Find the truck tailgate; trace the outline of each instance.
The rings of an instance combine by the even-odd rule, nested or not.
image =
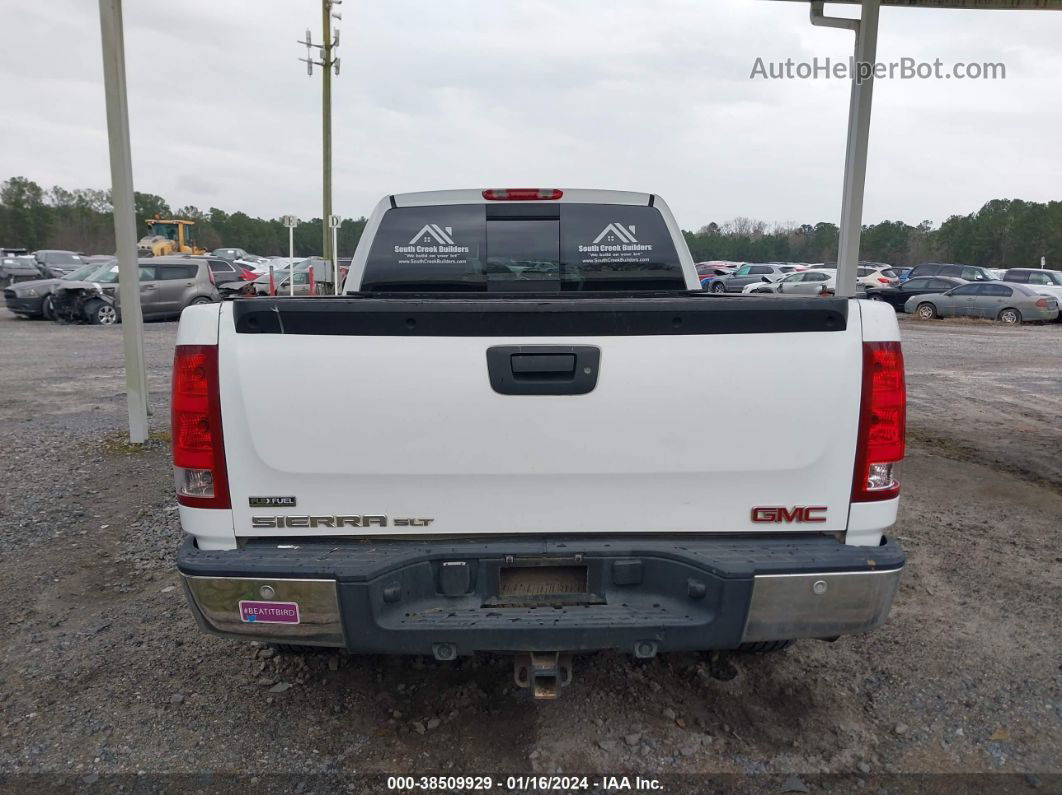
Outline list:
[[[219,333],[221,400],[234,522],[237,536],[282,537],[341,535],[666,532],[711,533],[845,530],[847,522],[858,419],[862,353],[858,303],[835,299],[705,298],[660,301],[505,301],[422,302],[381,299],[256,299],[223,305]],[[506,346],[590,346],[600,350],[596,384],[586,394],[501,394],[491,387],[487,348]],[[811,507],[819,523],[753,521],[753,507]]]

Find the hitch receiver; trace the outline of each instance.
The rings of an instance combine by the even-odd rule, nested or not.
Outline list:
[[[514,680],[519,687],[530,688],[535,699],[555,699],[559,696],[561,687],[568,685],[572,678],[571,655],[557,652],[520,652],[514,656]]]

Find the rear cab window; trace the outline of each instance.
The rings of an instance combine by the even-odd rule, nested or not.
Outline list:
[[[624,291],[687,290],[678,255],[661,213],[654,207],[604,204],[525,202],[521,203],[451,205],[392,208],[383,217],[367,259],[361,290],[368,292],[411,291],[479,292]]]

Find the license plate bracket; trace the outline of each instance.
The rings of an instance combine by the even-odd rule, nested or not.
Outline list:
[[[526,606],[601,603],[605,601],[589,593],[589,567],[584,563],[544,559],[540,560],[519,561],[501,566],[498,570],[498,584],[497,595],[486,602],[490,606]]]

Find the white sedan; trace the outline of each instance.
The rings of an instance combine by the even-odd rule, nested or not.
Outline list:
[[[754,282],[744,287],[742,292],[748,294],[817,295],[825,290],[830,293],[834,291],[836,283],[836,271],[830,270],[816,270],[812,269],[788,274],[774,281],[768,281]]]

